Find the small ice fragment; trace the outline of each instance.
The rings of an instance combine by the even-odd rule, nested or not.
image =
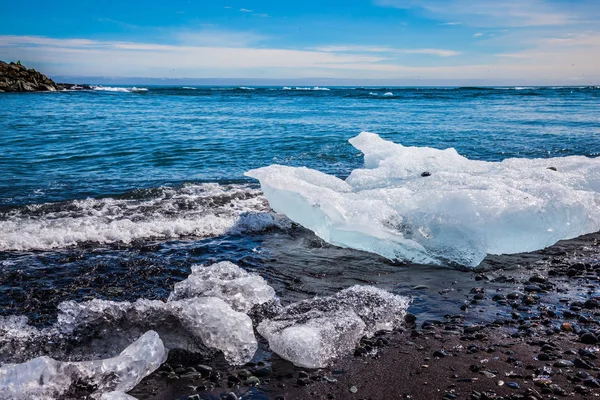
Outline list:
[[[355,348],[361,337],[373,335],[376,331],[393,329],[401,324],[409,302],[407,298],[394,295],[383,290],[368,286],[354,286],[331,296],[301,301],[285,307],[281,313],[272,319],[263,321],[257,328],[258,332],[268,340],[271,350],[298,366],[309,368],[321,368],[327,366],[333,359],[350,352]]]
[[[208,266],[193,266],[191,273],[185,280],[175,284],[172,292],[169,297],[169,301],[202,296],[211,296],[220,298],[229,304],[235,311],[249,312],[252,307],[275,299],[275,291],[261,276],[247,272],[233,263],[225,261]]]
[[[39,357],[20,364],[5,364],[0,369],[0,398],[22,399],[43,398],[59,398],[77,385],[82,385],[91,389],[93,395],[97,396],[107,392],[126,392],[132,389],[146,376],[153,372],[166,360],[167,354],[162,342],[157,333],[149,330],[117,356],[109,359],[78,362],[61,362],[48,357]]]

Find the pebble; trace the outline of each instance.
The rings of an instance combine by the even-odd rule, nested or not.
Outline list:
[[[232,392],[230,392],[225,395],[224,400],[238,400],[238,398],[236,394]]]
[[[562,368],[569,368],[574,366],[574,363],[568,360],[561,359],[561,360],[556,361],[554,364],[555,367]]]
[[[255,376],[249,376],[244,383],[248,386],[257,386],[260,384],[260,380]]]
[[[516,382],[513,381],[506,383],[506,386],[511,388],[514,389],[520,389],[520,385]]]
[[[353,394],[358,392],[358,388],[356,386],[352,386],[349,388],[349,392],[353,393]]]
[[[441,349],[442,350],[437,350],[433,352],[433,357],[442,358],[448,356],[448,354],[445,350]]]
[[[407,313],[404,318],[405,322],[408,324],[414,323],[415,322],[417,318],[414,314],[410,313]]]
[[[580,341],[585,344],[596,344],[598,341],[598,339],[594,334],[590,333],[585,333],[580,337]]]

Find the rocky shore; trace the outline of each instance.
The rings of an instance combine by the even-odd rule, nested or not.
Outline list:
[[[0,60],[0,92],[52,92],[66,90],[77,90],[90,89],[90,86],[69,84],[58,84],[43,74],[33,69],[29,69],[17,62],[6,63]]]
[[[156,372],[148,377],[130,393],[140,399],[276,399],[348,399],[533,400],[569,398],[586,399],[600,397],[600,297],[598,292],[600,276],[599,233],[560,243],[530,255],[531,262],[511,266],[511,255],[489,259],[485,268],[464,273],[471,282],[465,289],[457,290],[457,282],[447,281],[448,289],[440,290],[423,286],[416,288],[424,297],[441,296],[453,304],[449,313],[432,318],[416,308],[407,316],[405,326],[393,332],[383,332],[361,342],[353,354],[340,359],[329,368],[316,370],[298,368],[274,355],[270,359],[235,368],[213,359],[191,359],[176,353]]]

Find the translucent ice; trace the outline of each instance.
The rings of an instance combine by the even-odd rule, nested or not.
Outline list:
[[[185,280],[176,284],[169,298],[170,301],[185,298],[204,296],[212,296],[220,298],[233,307],[236,311],[247,312],[255,305],[262,304],[275,299],[275,291],[260,275],[250,274],[231,262],[221,262],[208,266],[193,266],[191,275]]]
[[[309,368],[318,368],[325,367],[334,359],[353,350],[362,336],[370,336],[378,330],[390,330],[400,325],[407,309],[410,300],[370,286],[354,286],[329,297],[316,298],[295,303],[285,307],[282,313],[272,319],[263,321],[257,328],[258,332],[268,340],[271,350],[298,366]]]
[[[501,162],[473,161],[461,156],[453,149],[439,150],[431,148],[406,147],[387,141],[372,133],[363,132],[349,142],[364,154],[364,168],[354,170],[345,181],[313,170],[276,165],[249,171],[246,175],[258,179],[272,208],[315,232],[319,237],[335,245],[373,252],[392,259],[422,263],[456,263],[469,266],[477,266],[487,254],[519,253],[544,248],[558,241],[597,231],[600,227],[600,158],[572,157],[542,159],[507,159]]]
[[[103,343],[95,343],[96,352],[103,346],[114,346],[115,337],[127,342],[130,335],[141,330],[150,329],[156,330],[164,341],[167,348],[172,349],[176,348],[192,351],[202,350],[202,346],[221,350],[228,361],[234,364],[243,364],[251,359],[257,348],[251,319],[245,314],[234,310],[221,299],[214,297],[196,297],[188,299],[165,302],[154,300],[141,299],[133,303],[108,301],[96,299],[82,303],[64,302],[59,305],[60,311],[56,327],[62,335],[79,336],[84,332],[88,336],[106,336],[106,332],[112,332],[107,338],[112,339]]]
[[[140,299],[134,302],[117,302],[98,299],[82,302],[67,301],[58,305],[57,323],[41,331],[27,324],[27,317],[0,317],[0,361],[20,362],[44,354],[63,360],[74,361],[86,359],[91,355],[95,358],[112,357],[147,330],[154,330],[158,333],[168,349],[182,349],[211,356],[218,350],[222,351],[226,359],[233,364],[243,364],[252,358],[257,348],[257,342],[254,334],[252,320],[247,314],[234,310],[232,305],[239,310],[249,311],[253,305],[262,304],[274,299],[274,290],[259,276],[250,274],[232,263],[221,263],[205,267],[195,267],[189,278],[178,284],[168,302]]]
[[[109,359],[79,362],[61,362],[48,357],[39,357],[21,364],[5,364],[0,369],[0,398],[25,399],[78,398],[84,394],[91,393],[93,397],[98,398],[104,393],[115,392],[126,392],[132,389],[146,376],[153,372],[166,360],[167,354],[161,340],[156,332],[148,331],[132,344],[115,357]],[[119,397],[109,397],[103,398],[114,399]]]

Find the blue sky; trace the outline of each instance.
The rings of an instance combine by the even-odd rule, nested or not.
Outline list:
[[[0,19],[0,60],[20,60],[51,75],[168,78],[332,78],[343,79],[434,82],[438,80],[554,84],[591,84],[600,81],[600,0],[354,0],[309,0],[294,2],[248,0],[94,1],[33,1],[25,3],[5,1]]]

